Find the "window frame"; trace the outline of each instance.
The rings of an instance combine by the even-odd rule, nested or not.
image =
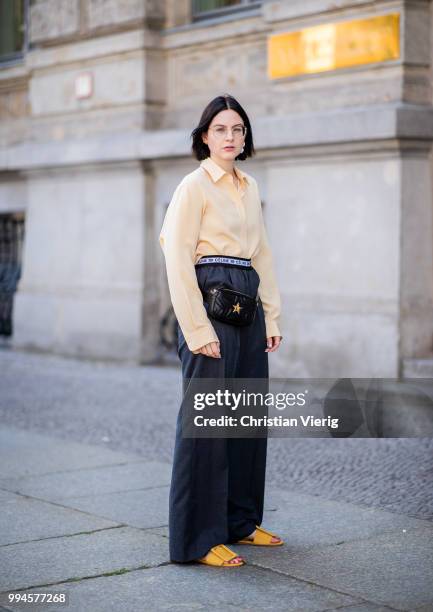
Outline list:
[[[29,12],[30,0],[23,0],[23,42],[21,50],[11,53],[3,55],[0,55],[0,68],[2,68],[22,62],[25,56],[29,49]]]
[[[201,11],[196,9],[195,5],[198,0],[192,0],[191,5],[191,18],[193,23],[200,21],[222,16],[231,15],[235,15],[249,9],[257,8],[261,6],[263,2],[262,0],[241,0],[235,5],[222,6],[211,10]]]

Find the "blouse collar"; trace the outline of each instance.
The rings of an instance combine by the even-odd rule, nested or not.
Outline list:
[[[209,173],[214,182],[218,181],[224,174],[230,175],[230,173],[225,170],[220,166],[209,156],[207,158],[201,161],[200,166],[206,169]],[[249,182],[247,177],[245,173],[240,170],[237,166],[234,166],[235,173],[242,182]]]

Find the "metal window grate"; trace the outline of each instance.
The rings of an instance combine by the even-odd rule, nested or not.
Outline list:
[[[13,299],[21,274],[22,249],[24,236],[24,213],[13,213],[9,214],[0,214],[0,336],[12,336],[12,317]]]

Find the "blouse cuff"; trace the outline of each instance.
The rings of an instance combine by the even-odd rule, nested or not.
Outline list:
[[[282,337],[279,327],[275,320],[267,320],[265,315],[266,334],[266,337],[280,336]]]
[[[196,350],[209,343],[214,341],[219,342],[219,339],[211,323],[208,327],[203,327],[196,330],[190,333],[184,334],[185,339],[189,349],[192,351]]]

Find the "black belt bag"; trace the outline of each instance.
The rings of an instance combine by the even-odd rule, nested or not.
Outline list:
[[[209,306],[208,311],[208,315],[213,318],[223,322],[239,326],[245,326],[251,324],[255,318],[259,302],[259,296],[253,297],[244,293],[222,286],[217,286],[204,293],[205,298]]]

